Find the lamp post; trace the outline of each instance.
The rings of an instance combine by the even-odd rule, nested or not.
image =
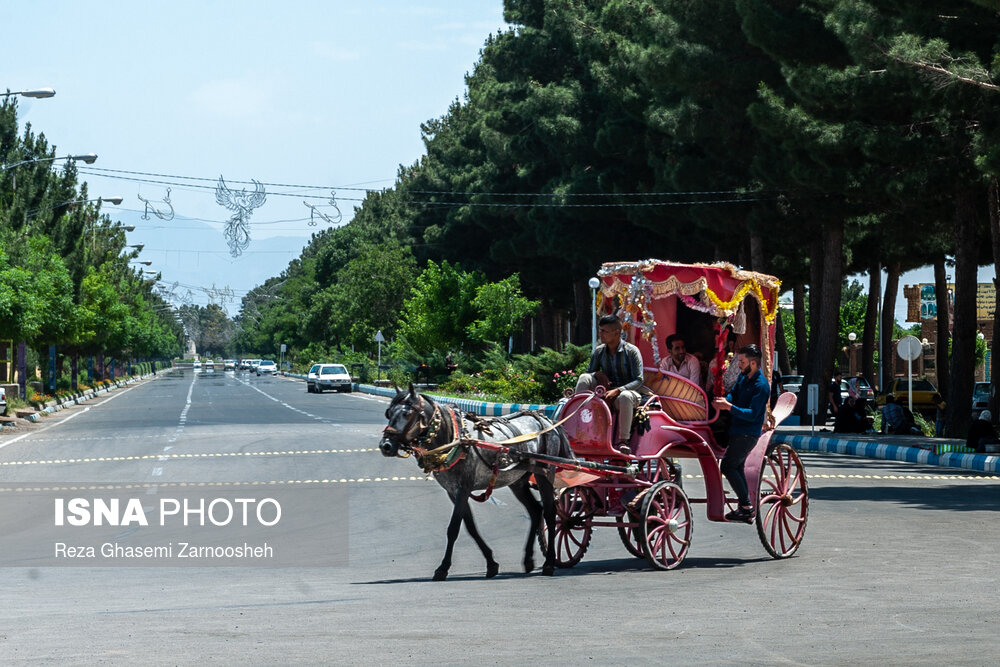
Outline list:
[[[12,96],[18,95],[29,98],[49,98],[55,96],[56,92],[53,88],[40,88],[38,89],[30,89],[28,90],[0,93],[0,97],[6,98]]]
[[[600,281],[597,277],[593,277],[588,280],[588,284],[591,289],[592,322],[592,351],[596,350],[597,338],[596,298],[596,290],[600,285]]]
[[[28,164],[47,162],[51,162],[60,160],[81,161],[87,164],[92,164],[97,160],[98,156],[94,153],[69,155],[58,157],[37,158],[21,161],[0,167],[0,173]],[[12,189],[16,191],[16,174],[12,178]]]
[[[141,264],[146,266],[150,266],[152,263],[152,261],[147,260],[144,260],[140,261],[134,261],[129,263],[132,264]]]

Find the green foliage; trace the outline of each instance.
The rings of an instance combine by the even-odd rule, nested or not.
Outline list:
[[[485,401],[533,403],[540,403],[543,399],[541,383],[537,381],[532,373],[517,369],[513,363],[508,363],[499,367],[491,368],[469,375],[459,372],[454,374],[445,382],[439,386],[438,391],[450,395]]]
[[[466,332],[475,320],[476,312],[473,305],[478,289],[485,281],[481,273],[462,271],[460,267],[444,260],[440,265],[431,260],[417,278],[409,297],[405,299],[398,328],[399,334],[413,350],[420,354],[426,354],[436,349],[456,349],[461,347],[466,339]]]
[[[476,294],[471,304],[479,317],[466,327],[470,337],[482,343],[503,343],[511,336],[521,330],[524,319],[536,313],[541,302],[526,299],[522,296],[518,274],[516,273],[498,282],[485,284],[476,288]]]

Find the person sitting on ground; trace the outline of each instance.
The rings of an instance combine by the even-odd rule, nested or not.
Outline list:
[[[908,419],[903,406],[897,403],[894,394],[888,394],[882,410],[883,429],[886,433],[907,435],[911,434],[913,423],[912,418]]]
[[[853,387],[849,385],[849,395],[847,401],[842,405],[840,410],[836,416],[833,432],[838,433],[864,433],[867,428],[864,410],[864,399],[859,397]]]
[[[973,422],[968,433],[966,445],[978,453],[985,453],[987,444],[996,444],[1000,443],[992,423],[992,413],[988,410],[983,410],[979,415],[978,419]]]
[[[598,333],[601,343],[593,352],[586,372],[581,374],[576,387],[576,392],[592,391],[600,384],[606,384],[605,400],[617,414],[618,418],[615,447],[626,454],[632,453],[627,444],[630,438],[634,411],[643,394],[643,360],[638,347],[622,340],[622,324],[617,315],[603,315],[599,321]]]
[[[669,355],[661,360],[659,366],[660,370],[682,376],[696,385],[701,386],[701,368],[700,361],[692,354],[687,354],[684,338],[676,333],[669,336],[665,342]]]
[[[756,507],[750,498],[744,467],[746,459],[756,444],[763,430],[764,423],[768,416],[768,403],[770,395],[770,387],[760,368],[762,356],[757,345],[751,344],[739,349],[738,362],[742,376],[725,398],[717,397],[713,404],[720,410],[728,411],[732,414],[729,442],[720,465],[721,472],[725,475],[738,499],[738,509],[726,514],[726,520],[752,523],[756,513]]]

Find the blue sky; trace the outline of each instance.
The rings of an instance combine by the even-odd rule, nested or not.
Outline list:
[[[362,193],[348,188],[380,188],[392,185],[398,166],[412,164],[423,152],[419,128],[423,121],[443,115],[452,101],[464,94],[464,75],[472,69],[486,36],[504,28],[501,0],[367,1],[212,2],[185,0],[166,2],[89,2],[38,0],[7,4],[0,67],[0,88],[15,90],[50,86],[58,92],[54,99],[20,99],[21,118],[59,147],[59,154],[95,152],[100,156],[93,168],[211,179],[198,182],[152,176],[132,177],[173,182],[169,185],[111,178],[112,174],[82,167],[92,196],[124,195],[123,206],[104,208],[112,217],[137,226],[129,241],[147,244],[141,256],[169,282],[189,286],[197,303],[208,301],[198,288],[229,287],[237,298],[268,277],[280,273],[319,226],[311,226],[303,195],[330,215],[329,188],[337,188],[338,204],[346,222]],[[252,213],[251,244],[239,258],[231,256],[221,232],[230,212],[216,204],[213,187],[220,174],[230,182],[251,180],[322,188],[270,187],[267,202]],[[172,221],[142,220],[142,197],[158,202],[169,188],[176,215]],[[932,271],[905,275],[900,284],[932,281]],[[901,292],[896,317],[906,317]]]
[[[282,270],[314,232],[302,194],[328,214],[330,187],[391,187],[399,165],[412,163],[423,153],[419,124],[446,112],[450,103],[464,93],[464,75],[471,70],[488,35],[504,27],[501,0],[322,2],[79,2],[42,0],[7,4],[4,9],[5,28],[0,63],[0,88],[15,90],[52,86],[58,93],[53,99],[20,99],[20,118],[57,145],[59,154],[97,152],[96,168],[214,179],[188,182],[210,187],[196,189],[173,178],[138,177],[175,183],[169,185],[120,180],[81,165],[92,196],[124,195],[123,206],[103,208],[114,218],[137,226],[129,241],[147,243],[142,256],[168,280],[193,285],[228,285],[238,294]],[[220,230],[230,213],[215,202],[213,181],[222,175],[230,182],[253,179],[269,183],[317,186],[325,188],[272,187],[265,205],[252,212],[251,246],[238,258],[231,257]],[[136,195],[156,201],[166,196],[166,186],[176,213],[173,221],[137,219],[145,207]],[[363,192],[341,189],[337,201],[346,222]],[[206,269],[216,263],[216,271],[190,274],[191,265]]]

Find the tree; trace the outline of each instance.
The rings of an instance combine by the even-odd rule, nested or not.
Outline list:
[[[538,311],[539,301],[532,301],[522,296],[519,281],[519,277],[516,273],[501,281],[482,285],[476,288],[476,294],[472,304],[479,317],[468,326],[467,330],[471,338],[482,343],[494,343],[501,344],[523,328],[524,319]]]
[[[398,327],[398,333],[416,353],[425,354],[435,350],[461,348],[466,340],[467,330],[475,320],[476,311],[473,305],[479,287],[485,283],[484,276],[478,272],[467,272],[445,260],[440,264],[430,261],[417,278],[409,296],[405,299]]]

